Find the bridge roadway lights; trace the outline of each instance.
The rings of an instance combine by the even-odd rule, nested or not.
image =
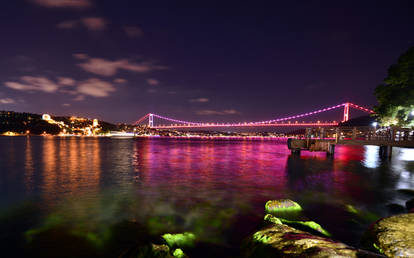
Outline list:
[[[368,109],[349,102],[345,103],[309,112],[287,117],[264,121],[256,122],[228,124],[212,123],[191,122],[174,119],[150,113],[149,113],[134,123],[136,125],[148,118],[148,126],[151,128],[167,129],[168,128],[195,128],[218,127],[247,127],[256,126],[260,127],[269,126],[310,126],[314,127],[329,126],[336,126],[339,124],[337,122],[325,123],[295,123],[290,123],[295,119],[301,118],[336,109],[342,107],[344,108],[343,115],[343,122],[350,120],[350,108],[358,109],[368,113],[374,113],[374,111]],[[160,119],[169,121],[175,123],[175,125],[165,126],[154,126],[153,117]]]

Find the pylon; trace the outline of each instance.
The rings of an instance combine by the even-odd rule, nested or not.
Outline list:
[[[344,108],[344,112],[343,121],[341,122],[345,122],[349,120],[349,103],[345,103]]]

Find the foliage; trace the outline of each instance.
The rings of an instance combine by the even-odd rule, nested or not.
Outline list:
[[[398,60],[398,63],[391,66],[388,70],[388,75],[384,80],[383,84],[379,85],[375,90],[375,94],[377,98],[379,105],[374,108],[381,121],[382,125],[387,126],[395,125],[402,126],[414,126],[414,121],[413,116],[411,113],[414,109],[414,46],[401,55]]]

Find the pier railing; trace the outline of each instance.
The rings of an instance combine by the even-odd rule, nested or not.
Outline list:
[[[366,127],[355,127],[349,128],[339,127],[335,129],[336,131],[336,142],[339,142],[349,140],[353,140],[366,141],[368,145],[369,142],[388,143],[391,145],[400,145],[406,143],[410,146],[414,145],[414,130],[409,128],[399,128],[395,127],[375,129],[375,128],[370,129]]]

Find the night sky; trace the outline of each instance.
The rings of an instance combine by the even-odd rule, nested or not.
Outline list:
[[[375,105],[374,88],[385,78],[388,67],[397,61],[398,56],[414,44],[414,0],[364,1],[201,1],[71,0],[15,0],[2,2],[0,12],[1,45],[0,50],[0,109],[59,115],[76,115],[116,122],[132,122],[149,112],[180,119],[196,121],[254,121],[271,119],[342,103],[347,101],[369,107]]]

